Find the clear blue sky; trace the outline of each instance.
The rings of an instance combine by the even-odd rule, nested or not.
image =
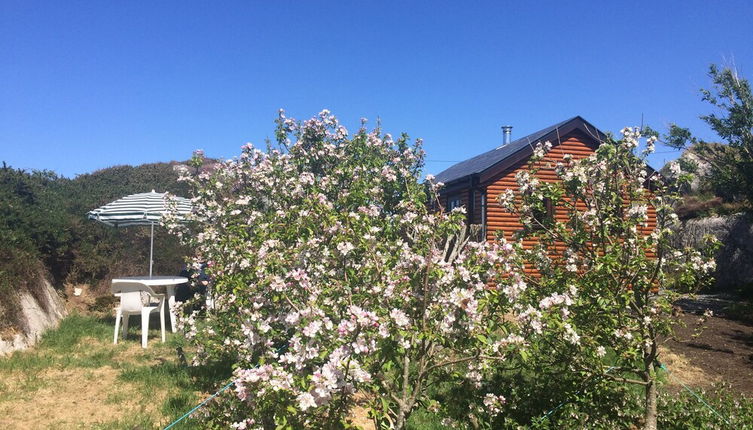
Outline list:
[[[356,128],[360,117],[381,118],[384,130],[423,138],[428,155],[427,172],[436,173],[451,165],[445,161],[461,160],[497,146],[501,139],[500,125],[510,123],[517,137],[579,114],[604,131],[616,131],[625,125],[640,125],[642,113],[646,123],[661,129],[673,121],[690,127],[700,136],[711,140],[715,136],[696,118],[711,109],[699,99],[698,89],[710,85],[706,73],[709,63],[735,63],[744,76],[753,79],[753,1],[557,1],[483,2],[354,1],[174,2],[56,1],[1,0],[0,17],[0,159],[18,168],[51,169],[68,177],[114,165],[187,159],[193,149],[203,148],[210,157],[234,157],[245,142],[260,144],[273,135],[273,121],[279,108],[304,119],[327,107],[350,128]],[[657,168],[677,154],[660,152],[651,161]]]

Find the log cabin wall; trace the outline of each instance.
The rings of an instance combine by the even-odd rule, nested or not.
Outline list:
[[[528,159],[519,162],[486,184],[487,195],[486,206],[486,237],[488,241],[494,240],[499,232],[503,233],[506,239],[511,240],[515,231],[521,230],[523,226],[519,221],[518,216],[507,212],[501,207],[497,200],[500,194],[510,188],[517,192],[518,186],[514,176],[521,170],[528,170]],[[561,143],[552,142],[553,147],[538,164],[539,170],[535,176],[543,182],[556,182],[561,180],[556,176],[554,169],[557,162],[562,162],[565,154],[571,154],[573,159],[579,159],[586,158],[594,152],[597,144],[593,139],[578,131],[562,138]],[[656,209],[649,205],[647,224],[641,229],[645,234],[649,234],[656,228]],[[554,207],[554,218],[560,222],[567,222],[568,214],[562,208]],[[524,247],[530,249],[536,242],[534,237],[523,242]],[[588,210],[582,202],[575,202],[579,212]]]
[[[521,170],[528,171],[528,159],[526,158],[491,180],[486,185],[486,195],[487,221],[486,236],[487,240],[493,240],[499,232],[503,232],[506,239],[511,240],[514,232],[522,229],[523,225],[519,221],[518,216],[505,211],[498,202],[499,195],[509,189],[517,191],[519,187],[514,176]],[[552,142],[553,147],[540,162],[536,177],[543,182],[554,182],[559,181],[554,171],[554,167],[557,162],[563,162],[565,154],[570,154],[575,159],[581,159],[589,156],[595,151],[596,145],[595,141],[579,132],[575,132],[567,136],[563,136],[560,143]],[[564,211],[554,207],[554,216],[557,221],[566,221],[567,215]],[[530,248],[536,241],[532,239],[524,242],[525,248]],[[582,206],[578,206],[582,210],[587,210]]]
[[[606,136],[580,116],[577,116],[456,164],[437,175],[437,179],[448,184],[446,188],[441,190],[440,201],[445,210],[460,205],[466,207],[468,224],[482,225],[483,234],[478,239],[494,240],[501,232],[509,241],[515,232],[523,228],[517,216],[506,212],[497,201],[499,195],[507,190],[518,191],[518,185],[514,176],[521,170],[528,170],[528,161],[536,143],[548,141],[554,146],[538,164],[537,179],[546,182],[560,181],[554,170],[557,163],[564,160],[564,155],[569,154],[575,159],[581,159],[591,155]],[[656,214],[654,208],[649,207],[648,211],[649,221],[642,230],[648,235],[656,226]],[[552,214],[557,221],[566,221],[568,215],[564,208],[551,208]],[[536,237],[531,237],[522,244],[529,249],[537,243]],[[578,210],[586,210],[582,202],[577,204]]]
[[[521,170],[529,170],[528,158],[520,161],[485,184],[487,192],[486,206],[487,210],[486,241],[494,241],[498,234],[502,234],[507,240],[512,240],[513,234],[523,228],[518,216],[505,211],[497,201],[499,195],[509,189],[517,191],[519,187],[514,176]],[[563,162],[565,154],[571,155],[573,159],[580,159],[588,157],[595,151],[597,142],[578,131],[562,138],[560,143],[552,142],[553,148],[535,166],[539,169],[535,176],[542,182],[555,182],[560,181],[554,170],[557,162]],[[656,228],[656,210],[650,205],[648,211],[648,221],[641,231],[645,234],[649,234]],[[564,222],[568,221],[568,212],[563,208],[554,206],[552,214],[557,222]],[[549,254],[554,259],[563,258],[566,247],[564,243],[556,244],[554,249],[550,249]],[[523,242],[523,248],[528,249],[533,248],[537,242],[536,237],[528,237]],[[537,272],[532,265],[526,263],[525,272],[536,276]],[[579,211],[587,211],[584,202],[577,201],[575,205]],[[648,252],[648,256],[653,256],[654,252]]]
[[[553,146],[543,159],[538,162],[537,178],[543,182],[555,182],[560,180],[556,175],[554,169],[557,163],[562,161],[567,153],[575,159],[586,158],[596,150],[600,141],[607,139],[605,135],[581,117],[577,116],[529,135],[507,144],[454,165],[437,175],[438,180],[448,183],[448,187],[441,191],[440,201],[445,209],[458,204],[466,206],[468,224],[482,224],[482,230],[478,240],[494,241],[499,233],[511,241],[515,232],[523,228],[517,216],[506,212],[497,201],[499,195],[507,190],[517,191],[519,187],[514,176],[521,170],[528,170],[528,162],[533,151],[532,146],[539,142],[550,141]],[[656,210],[649,205],[648,212],[648,222],[640,230],[645,234],[649,234],[656,228]],[[563,207],[551,207],[551,215],[559,222],[567,221],[568,213]],[[566,248],[564,244],[554,244],[554,249],[548,249],[551,258],[557,259],[562,257]],[[529,250],[539,242],[535,236],[524,239],[523,246]],[[575,202],[579,211],[587,210],[582,202]],[[525,271],[535,273],[530,264]],[[654,254],[647,249],[649,257]]]

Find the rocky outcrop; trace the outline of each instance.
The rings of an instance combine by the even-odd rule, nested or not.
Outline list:
[[[723,144],[706,142],[701,144],[695,144],[683,151],[678,159],[670,162],[660,169],[660,172],[664,177],[673,181],[677,179],[678,173],[671,170],[670,166],[674,165],[678,165],[684,173],[692,173],[693,177],[688,186],[683,188],[685,193],[696,193],[708,187],[708,179],[713,170],[712,163],[723,158],[730,149],[729,145]]]
[[[724,290],[737,288],[747,285],[753,285],[753,217],[745,214],[738,214],[727,216],[715,216],[684,221],[676,233],[675,240],[677,245],[698,248],[702,246],[704,236],[708,234],[716,237],[723,244],[716,254],[717,269],[715,275],[717,287]]]
[[[15,333],[5,338],[0,338],[0,356],[16,350],[24,349],[35,344],[46,330],[56,327],[62,318],[66,315],[65,304],[47,279],[41,278],[33,294],[29,291],[20,291],[17,302],[20,309],[20,319],[19,323],[20,329]]]

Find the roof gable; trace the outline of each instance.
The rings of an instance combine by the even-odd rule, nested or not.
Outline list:
[[[576,116],[513,141],[509,143],[456,164],[436,175],[436,181],[448,184],[465,178],[471,175],[482,174],[509,159],[519,160],[528,157],[533,153],[534,146],[538,141],[554,140],[577,129],[592,137],[594,141],[601,142],[607,137],[600,131],[580,116]]]

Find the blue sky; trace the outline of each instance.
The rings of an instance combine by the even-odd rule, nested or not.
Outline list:
[[[449,165],[497,146],[501,140],[500,125],[513,124],[513,139],[579,114],[606,132],[641,122],[663,130],[672,121],[689,127],[702,138],[713,139],[714,135],[697,117],[711,108],[700,100],[698,89],[710,86],[706,73],[709,63],[735,64],[749,80],[753,75],[753,1],[592,1],[448,2],[390,1],[138,2],[45,2],[2,0],[0,10],[0,159],[17,168],[51,169],[68,177],[114,165],[188,159],[192,150],[202,148],[212,157],[233,158],[246,141],[261,145],[273,134],[273,122],[280,107],[297,118],[307,118],[327,107],[354,130],[360,117],[381,118],[384,130],[423,138],[428,155],[427,172],[438,173]],[[661,147],[651,161],[657,168],[677,155]]]

